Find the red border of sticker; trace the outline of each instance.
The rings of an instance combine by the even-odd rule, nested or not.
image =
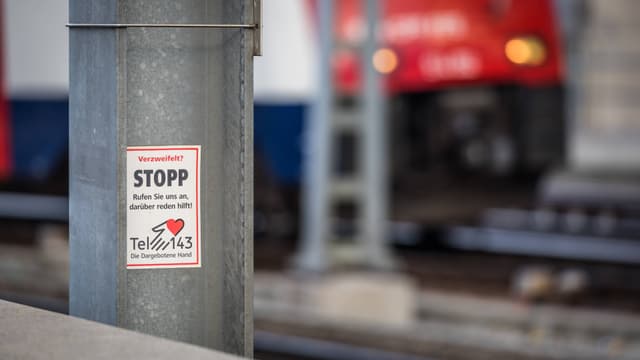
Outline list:
[[[146,267],[169,266],[187,266],[200,265],[199,233],[200,229],[199,214],[199,162],[200,154],[199,152],[200,148],[187,146],[185,147],[174,147],[158,148],[141,146],[131,148],[127,147],[127,152],[132,151],[153,151],[176,150],[196,150],[196,224],[196,262],[184,263],[171,263],[131,264],[127,263],[126,267],[140,267],[144,266]]]

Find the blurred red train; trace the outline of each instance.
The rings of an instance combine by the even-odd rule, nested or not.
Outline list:
[[[411,172],[469,172],[496,175],[519,173],[537,173],[563,160],[564,127],[563,116],[563,60],[560,37],[551,0],[449,0],[381,1],[382,18],[377,38],[381,46],[371,60],[378,71],[384,75],[384,83],[390,98],[390,127],[392,131],[392,164],[396,174]],[[366,23],[362,0],[342,0],[336,2],[336,18],[335,29],[337,48],[334,58],[335,80],[342,104],[356,104],[362,76],[359,50],[366,34]]]

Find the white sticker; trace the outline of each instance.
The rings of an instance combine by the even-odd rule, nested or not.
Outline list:
[[[200,192],[200,145],[185,146],[159,146],[127,147],[127,191],[127,269],[197,267],[201,267],[200,220],[199,198]]]

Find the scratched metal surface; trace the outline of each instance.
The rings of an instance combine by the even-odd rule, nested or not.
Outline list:
[[[252,34],[249,30],[135,28],[131,29],[72,29],[72,79],[94,77],[84,82],[72,81],[72,154],[71,237],[72,249],[71,312],[76,315],[115,324],[143,332],[248,356],[252,350],[252,300],[251,287],[252,263],[252,138],[253,128],[252,87]],[[126,270],[126,186],[124,172],[126,147],[143,145],[202,145],[201,190],[202,268]],[[250,23],[253,16],[249,1],[216,0],[150,1],[122,0],[111,2],[118,14],[100,19],[105,22],[136,23]],[[76,22],[98,20],[88,15],[96,11],[81,1],[72,1],[72,8],[83,12],[70,20]],[[99,134],[89,143],[85,143],[95,128]],[[104,44],[108,49],[98,48],[93,42]],[[102,110],[109,115],[96,120]],[[105,7],[98,11],[113,12],[113,8]],[[90,305],[79,299],[93,299]],[[98,50],[107,53],[98,58]]]

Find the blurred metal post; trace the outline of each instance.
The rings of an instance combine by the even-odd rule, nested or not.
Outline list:
[[[325,270],[328,266],[328,243],[330,239],[328,188],[330,175],[331,135],[331,122],[334,93],[331,68],[331,58],[334,46],[333,33],[333,0],[316,1],[318,9],[318,16],[319,58],[317,62],[316,79],[317,86],[315,101],[312,105],[311,114],[307,121],[305,136],[306,145],[304,164],[305,168],[304,175],[303,231],[300,248],[295,260],[297,266],[303,270],[320,271]]]
[[[382,90],[381,77],[374,68],[372,59],[378,47],[378,37],[381,14],[380,6],[383,1],[375,0],[363,0],[365,4],[367,24],[367,34],[363,49],[362,64],[364,71],[364,116],[363,120],[364,134],[364,143],[361,162],[364,166],[365,180],[364,213],[362,230],[360,234],[366,254],[366,263],[370,266],[377,268],[388,268],[392,266],[392,261],[387,244],[388,230],[388,189],[386,113],[386,100]]]
[[[255,28],[208,29],[204,28],[131,28],[108,25],[137,23],[148,24],[253,24],[256,0],[195,0],[187,2],[156,0],[70,0],[70,24],[107,24],[101,28],[82,26],[70,28],[70,237],[71,245],[70,313],[76,316],[250,357],[252,353],[253,192],[252,154],[253,134],[253,61]],[[201,268],[127,269],[127,203],[126,154],[127,146],[200,145]]]
[[[640,171],[640,149],[638,119],[640,115],[640,91],[635,78],[640,70],[638,43],[637,37],[640,30],[640,1],[615,1],[603,2],[595,0],[577,2],[573,10],[580,10],[577,15],[573,13],[578,30],[570,40],[573,52],[569,55],[570,65],[567,69],[571,87],[570,110],[571,122],[569,167],[572,172],[587,175],[600,173],[624,177],[635,178]]]

